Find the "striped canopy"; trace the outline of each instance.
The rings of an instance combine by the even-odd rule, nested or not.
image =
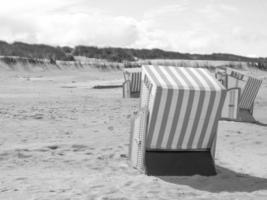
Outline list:
[[[142,81],[150,82],[152,86],[152,90],[148,103],[149,113],[148,130],[146,140],[146,149],[163,149],[168,150],[182,149],[186,150],[199,149],[210,149],[217,130],[218,121],[220,117],[226,91],[224,87],[212,76],[208,70],[200,68],[167,67],[165,66],[153,66],[149,65],[142,67]],[[146,87],[144,83],[142,87]],[[143,97],[141,93],[141,98]]]

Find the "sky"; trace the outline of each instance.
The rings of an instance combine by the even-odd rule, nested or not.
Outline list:
[[[30,43],[41,43],[53,45],[68,46],[84,45],[104,47],[109,46],[135,48],[160,48],[165,50],[178,51],[184,53],[199,53],[203,54],[212,53],[230,53],[252,57],[256,56],[267,57],[267,0],[0,0],[0,39],[9,42],[20,41]]]

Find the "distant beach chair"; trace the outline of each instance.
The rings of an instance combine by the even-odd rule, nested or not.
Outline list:
[[[123,98],[136,98],[140,97],[141,81],[141,68],[125,68],[123,72],[125,81],[123,84]]]
[[[227,67],[226,67],[222,69],[217,69],[215,73],[215,76],[225,87],[226,88],[242,87],[244,82],[245,74],[237,70],[232,69]]]
[[[248,76],[240,72],[234,70],[228,69],[228,73],[223,74],[225,75],[223,80],[227,80],[224,83],[227,89],[227,93],[222,113],[222,119],[238,121],[247,122],[257,122],[253,116],[254,102],[259,90],[263,81],[250,76]],[[218,74],[216,76],[218,79]]]
[[[192,175],[196,174],[207,175],[212,175],[216,174],[214,163],[217,128],[226,92],[225,88],[205,69],[196,68],[168,67],[147,65],[142,67],[142,78],[141,87],[140,110],[132,119],[129,152],[130,161],[133,166],[149,175]]]

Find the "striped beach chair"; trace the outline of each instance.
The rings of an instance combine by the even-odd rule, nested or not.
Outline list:
[[[123,97],[126,98],[136,97],[137,99],[140,95],[141,85],[141,68],[125,68],[123,72],[125,81],[123,84]]]
[[[244,122],[257,122],[253,116],[254,102],[259,90],[262,83],[262,81],[252,77],[248,77],[248,79],[243,89],[242,94],[240,88],[232,88],[227,90],[227,94],[225,104],[223,108],[222,117],[222,118],[239,121]],[[232,95],[234,94],[235,96]]]
[[[257,95],[260,87],[262,83],[262,80],[257,79],[235,71],[231,71],[231,73],[225,77],[227,77],[227,93],[222,113],[222,119],[233,120],[245,122],[256,122],[256,121],[253,116],[253,114],[254,102]]]
[[[194,68],[172,67],[147,65],[142,67],[142,78],[141,87],[140,110],[133,118],[130,138],[129,153],[129,157],[132,165],[136,168],[143,171],[149,175],[191,175],[195,174],[208,175],[212,175],[216,173],[214,165],[215,146],[217,133],[217,128],[226,92],[225,89],[206,69]]]

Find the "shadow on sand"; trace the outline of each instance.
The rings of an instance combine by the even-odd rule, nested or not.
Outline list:
[[[182,185],[187,185],[191,187],[196,189],[215,193],[220,192],[251,192],[261,190],[267,190],[267,178],[262,178],[251,176],[247,174],[241,174],[219,166],[216,166],[217,171],[217,175],[208,177],[202,176],[197,175],[189,177],[173,177],[175,176],[170,177],[166,176],[167,177],[157,177],[167,182]]]

